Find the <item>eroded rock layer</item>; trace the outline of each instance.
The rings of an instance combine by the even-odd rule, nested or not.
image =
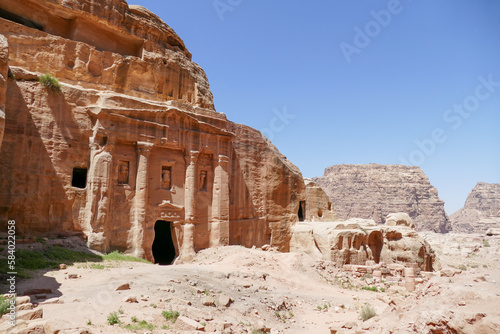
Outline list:
[[[325,191],[331,198],[339,219],[344,220],[351,218],[359,218],[372,219],[378,224],[384,223],[387,215],[392,212],[405,212],[412,218],[418,230],[430,230],[444,233],[450,230],[449,220],[444,210],[444,203],[438,196],[438,192],[430,183],[428,178],[420,168],[413,166],[368,164],[370,165],[336,165],[326,168],[323,177],[313,178]]]
[[[463,208],[459,210],[450,216],[450,219],[452,226],[454,232],[479,233],[484,233],[491,229],[494,229],[500,231],[500,184],[492,184],[481,182],[479,182],[472,190],[469,194]]]
[[[207,79],[202,69],[191,60],[191,55],[175,32],[156,16],[142,7],[132,6],[121,0],[94,1],[88,0],[18,1],[6,0],[0,3],[0,222],[4,225],[10,219],[16,220],[17,233],[26,235],[83,234],[90,247],[103,251],[117,249],[160,263],[171,263],[174,258],[189,260],[197,250],[221,245],[236,244],[248,246],[270,244],[284,251],[289,250],[290,228],[298,219],[299,208],[306,199],[305,185],[300,171],[256,130],[228,121],[225,115],[215,111]],[[61,82],[61,88],[38,81],[45,72]]]

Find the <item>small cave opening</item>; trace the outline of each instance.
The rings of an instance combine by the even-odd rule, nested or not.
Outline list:
[[[87,179],[87,168],[74,167],[72,177],[72,186],[78,188],[84,189],[86,187]]]
[[[172,46],[174,47],[178,47],[180,50],[184,51],[185,49],[179,41],[175,38],[171,36],[168,36],[167,39],[167,43]]]
[[[305,219],[305,201],[300,201],[299,205],[298,214],[298,218],[300,222],[304,221]]]
[[[173,240],[172,226],[172,222],[169,222],[160,220],[155,223],[154,229],[155,233],[155,237],[152,246],[152,251],[154,259],[154,263],[162,265],[171,265],[174,260],[176,256],[176,252]]]
[[[383,236],[381,232],[377,231],[373,231],[368,237],[368,248],[369,246],[373,255],[373,260],[377,263],[379,263],[383,246]]]
[[[428,255],[427,255],[425,247],[421,247],[418,254],[418,261],[421,266],[422,270],[431,272],[433,271],[432,262],[432,257]]]
[[[43,26],[39,24],[21,16],[15,14],[1,8],[0,9],[0,18],[1,18],[20,24],[30,28],[33,28],[38,30],[43,31]]]

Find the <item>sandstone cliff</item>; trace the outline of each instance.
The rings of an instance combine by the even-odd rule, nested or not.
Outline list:
[[[384,223],[387,215],[393,212],[405,212],[412,218],[418,230],[431,230],[444,233],[450,230],[449,220],[444,210],[444,203],[438,196],[438,192],[430,183],[427,177],[420,168],[397,165],[385,165],[371,164],[367,165],[337,165],[326,168],[323,176],[312,179],[319,184],[332,199],[338,218],[344,220],[351,218],[359,218],[372,219],[378,224]]]
[[[90,247],[103,251],[118,249],[160,263],[169,263],[175,258],[189,261],[197,250],[221,245],[238,244],[248,246],[270,244],[284,251],[289,250],[290,226],[298,220],[299,209],[306,200],[305,184],[300,171],[256,130],[228,121],[225,115],[215,111],[207,78],[203,70],[191,60],[191,55],[178,35],[154,14],[139,6],[129,6],[123,0],[22,0],[5,0],[0,3],[0,222],[3,228],[8,220],[15,219],[18,233],[27,235],[82,234]],[[38,81],[44,73],[49,73],[61,82],[61,89],[51,88]]]
[[[453,232],[479,233],[484,233],[491,229],[500,229],[500,184],[492,184],[480,182],[472,189],[467,198],[464,207],[450,216]]]
[[[128,6],[124,0],[95,1],[91,0],[66,0],[48,1],[26,0],[21,1],[3,0],[0,6],[1,11],[0,32],[7,37],[10,47],[10,66],[16,66],[42,73],[49,72],[63,82],[99,90],[107,90],[156,101],[173,100],[185,101],[197,106],[213,109],[212,95],[204,72],[198,65],[191,61],[191,55],[178,35],[154,14],[139,6]]]

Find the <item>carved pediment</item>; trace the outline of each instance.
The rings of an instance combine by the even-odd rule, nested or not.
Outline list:
[[[165,200],[157,206],[160,208],[175,211],[182,211],[184,208],[185,207],[174,204],[167,200]]]
[[[185,207],[174,204],[167,200],[165,200],[160,204],[158,206],[159,210],[158,213],[160,218],[165,220],[174,221],[180,221],[184,219],[184,208]]]

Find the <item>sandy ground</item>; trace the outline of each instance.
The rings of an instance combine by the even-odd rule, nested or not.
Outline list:
[[[46,332],[75,333],[130,333],[126,326],[144,320],[153,325],[154,329],[136,329],[136,333],[188,333],[200,331],[226,333],[318,333],[410,333],[500,333],[500,238],[469,235],[427,233],[426,237],[438,254],[443,270],[434,273],[417,286],[416,292],[409,292],[402,286],[385,282],[376,282],[368,275],[357,278],[342,272],[331,263],[296,253],[281,253],[233,246],[201,251],[192,263],[172,266],[162,266],[143,263],[115,262],[76,264],[65,269],[38,273],[36,277],[18,283],[18,292],[39,288],[51,289],[52,293],[36,297],[32,296],[31,301],[43,309],[43,318],[19,324],[15,331],[27,326],[44,328]],[[377,315],[363,322],[359,310],[370,303]],[[162,317],[162,311],[178,311],[181,316],[175,323]],[[106,318],[116,311],[121,324],[109,325]],[[362,286],[379,286],[379,292],[362,290]],[[128,282],[130,287],[126,290],[116,291],[117,287]],[[7,328],[5,317],[0,332]]]

